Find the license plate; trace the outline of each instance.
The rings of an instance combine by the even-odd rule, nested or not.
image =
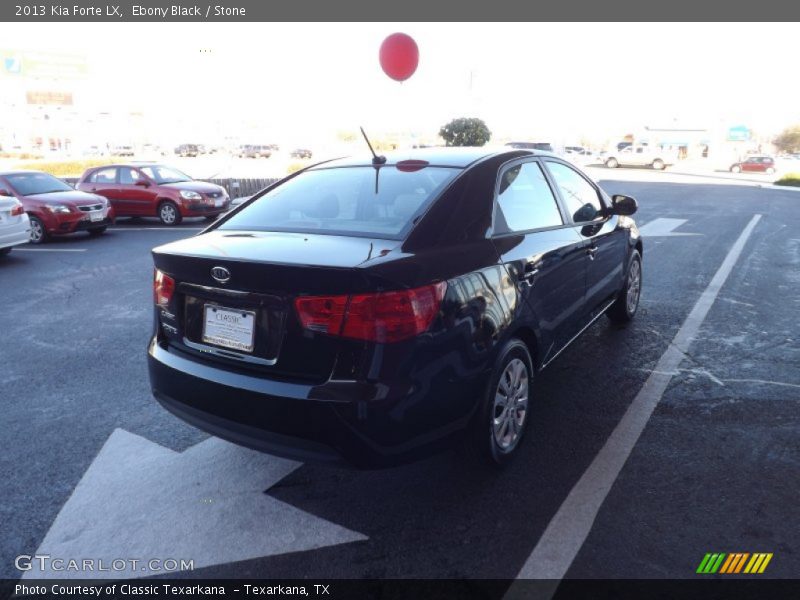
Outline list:
[[[224,205],[224,199],[217,199],[216,201],[215,199],[214,206],[216,207],[220,207]]]
[[[223,347],[251,353],[254,347],[255,312],[239,310],[210,305],[205,305],[204,310],[203,341],[212,344]]]
[[[104,219],[103,211],[94,211],[89,213],[90,215],[90,219],[92,222],[96,222],[101,221]]]

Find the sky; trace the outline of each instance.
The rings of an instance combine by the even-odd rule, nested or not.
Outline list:
[[[619,137],[644,126],[714,127],[743,124],[766,134],[800,121],[796,79],[791,75],[796,61],[796,24],[564,23],[432,24],[419,23],[303,24],[238,23],[23,23],[3,26],[0,49],[85,53],[90,68],[76,95],[84,106],[96,106],[98,110],[139,110],[146,114],[151,127],[177,138],[200,130],[205,135],[252,130],[298,142],[363,126],[369,131],[405,131],[434,136],[440,126],[456,116],[482,117],[497,136],[522,139],[545,138],[575,144],[583,137]],[[418,43],[421,59],[416,73],[402,85],[389,79],[380,69],[377,53],[382,39],[398,30],[411,35]]]

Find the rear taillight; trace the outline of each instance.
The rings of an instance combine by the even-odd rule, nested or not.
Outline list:
[[[340,334],[346,308],[348,296],[331,296],[329,297],[303,297],[295,299],[295,306],[302,325],[307,329],[318,332],[336,335]]]
[[[10,214],[12,216],[19,216],[25,213],[24,208],[22,204],[18,204],[13,207]]]
[[[432,285],[406,290],[365,294],[296,298],[295,306],[302,325],[309,330],[350,338],[381,343],[397,342],[415,337],[428,329],[437,315],[446,290],[446,282],[439,282]]]
[[[157,269],[154,271],[154,285],[153,289],[154,293],[154,300],[155,304],[163,306],[169,304],[175,289],[175,283],[174,279]]]

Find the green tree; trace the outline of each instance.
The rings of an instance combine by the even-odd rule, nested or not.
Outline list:
[[[800,152],[800,125],[794,125],[783,130],[775,139],[773,143],[779,151],[789,153]]]
[[[483,121],[478,118],[457,118],[442,126],[438,134],[444,139],[447,146],[483,146],[490,140],[491,132]]]

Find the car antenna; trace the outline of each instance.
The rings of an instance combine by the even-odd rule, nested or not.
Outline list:
[[[376,154],[362,126],[360,130],[373,156],[372,161],[373,165],[381,165],[385,164],[387,160],[385,156],[380,155],[380,156]]]
[[[380,156],[376,154],[362,126],[359,128],[373,156],[372,163],[375,168],[375,193],[377,196],[379,189],[379,174],[381,166],[385,164],[387,160],[385,156],[380,155]]]

